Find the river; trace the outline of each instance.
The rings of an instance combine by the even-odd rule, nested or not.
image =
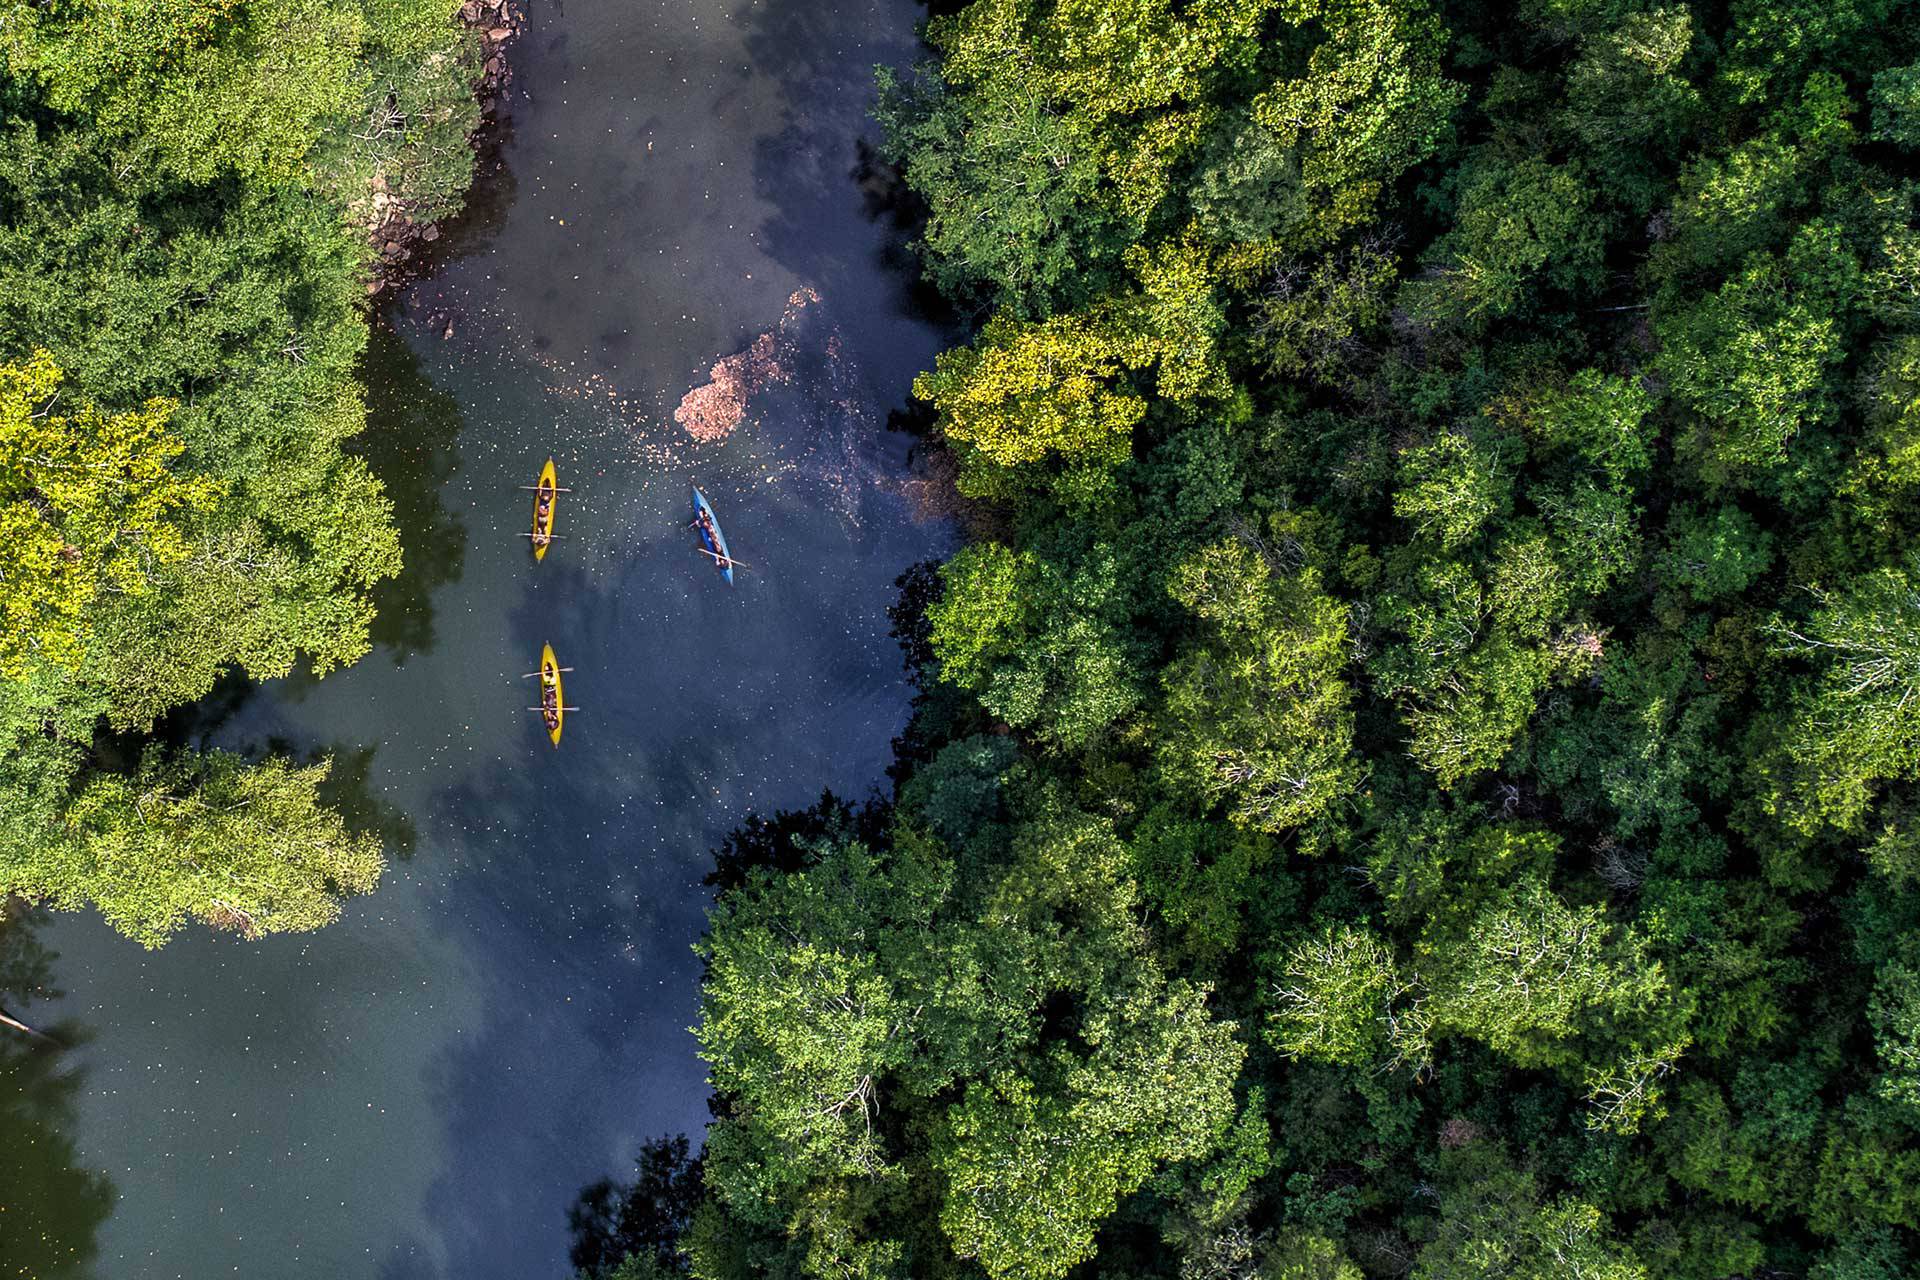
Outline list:
[[[180,727],[197,742],[335,756],[337,802],[386,835],[392,864],[383,885],[323,932],[250,943],[195,928],[150,954],[86,916],[59,917],[41,930],[63,1000],[34,1014],[85,1029],[45,1138],[112,1183],[111,1213],[54,1210],[38,1244],[14,1240],[5,1274],[103,1277],[535,1280],[567,1276],[565,1211],[582,1184],[625,1168],[644,1137],[702,1130],[707,1090],[691,1037],[710,848],[748,814],[878,789],[910,699],[884,611],[906,566],[951,548],[951,528],[914,518],[903,437],[885,424],[945,336],[915,308],[896,226],[858,174],[875,64],[911,62],[922,8],[908,0],[541,0],[513,54],[517,72],[506,136],[440,271],[381,312],[368,362],[371,427],[361,446],[397,499],[409,568],[383,592],[374,652],[335,676],[225,687]],[[706,408],[745,398],[740,425],[723,441],[696,443],[672,418],[677,402],[735,353]],[[555,751],[532,715],[531,671],[546,641],[570,667],[566,740]],[[690,480],[710,494],[743,569],[731,590],[699,555],[686,526]],[[550,452],[564,483],[554,550],[536,566],[526,544],[529,484]]]

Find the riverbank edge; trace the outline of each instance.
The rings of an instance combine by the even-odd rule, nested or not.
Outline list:
[[[499,128],[501,107],[514,75],[508,47],[524,33],[527,23],[525,7],[510,0],[467,0],[452,14],[453,23],[478,35],[478,72],[471,85],[472,98],[479,106],[477,121],[465,136],[467,144],[477,157],[485,152]],[[372,271],[365,290],[371,300],[396,291],[435,269],[422,250],[440,238],[443,218],[416,220],[408,208],[388,203],[370,221],[368,235],[373,254]],[[479,179],[477,163],[465,187],[469,194]]]

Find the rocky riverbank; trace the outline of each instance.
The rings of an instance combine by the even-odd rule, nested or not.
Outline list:
[[[465,140],[475,153],[484,151],[496,126],[513,76],[508,47],[526,29],[525,7],[508,0],[467,0],[455,14],[455,21],[478,36],[477,73],[471,89],[479,113]],[[376,252],[373,274],[366,288],[370,297],[397,288],[425,271],[426,248],[441,237],[440,220],[417,218],[418,210],[389,192],[386,175],[375,177],[369,208],[369,235]]]

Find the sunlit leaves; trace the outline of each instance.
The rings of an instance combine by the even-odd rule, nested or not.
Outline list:
[[[713,1066],[716,1087],[755,1098],[755,1118],[781,1146],[778,1159],[802,1165],[805,1177],[879,1173],[884,1164],[874,1130],[878,1106],[877,1081],[904,1054],[897,1035],[904,1012],[869,957],[843,954],[807,943],[797,945],[762,928],[748,928],[711,941],[705,1016],[698,1031],[703,1051]]]
[[[740,1103],[708,1139],[709,1180],[730,1211],[751,1222],[793,1230],[821,1260],[856,1257],[869,1247],[856,1219],[838,1213],[836,1188],[897,1179],[899,1124],[885,1118],[889,1107],[920,1117],[940,1180],[940,1221],[953,1249],[998,1275],[1059,1274],[1089,1253],[1095,1225],[1162,1163],[1210,1151],[1233,1117],[1232,1083],[1242,1056],[1231,1025],[1209,1014],[1205,988],[1167,979],[1146,949],[1121,848],[1105,824],[1029,796],[1019,837],[956,887],[946,851],[901,828],[889,856],[838,841],[806,870],[750,884],[721,901],[704,951],[711,967],[698,1037],[717,1080]],[[1071,1045],[1043,1031],[1042,1014],[1073,1022]]]
[[[1592,191],[1578,170],[1528,159],[1512,164],[1487,157],[1467,171],[1451,230],[1429,252],[1433,275],[1404,285],[1402,292],[1417,313],[1437,319],[1481,322],[1519,312],[1542,285],[1568,292],[1590,289],[1597,283],[1605,222],[1593,207]]]
[[[308,0],[168,0],[157,6],[137,0],[87,0],[42,10],[37,19],[25,19],[29,6],[17,5],[9,52],[15,68],[43,79],[54,107],[92,116],[99,128],[178,176],[201,183],[229,171],[244,178],[284,181],[297,177],[302,162],[325,128],[347,112],[366,73],[356,59],[364,22],[356,8]]]
[[[1441,137],[1461,90],[1440,75],[1438,54],[1443,37],[1438,23],[1424,6],[1377,0],[1304,0],[1288,15],[1297,23],[1317,22],[1327,35],[1311,52],[1303,75],[1278,81],[1253,100],[1253,118],[1270,129],[1279,145],[1299,150],[1301,182],[1315,211],[1295,236],[1306,245],[1319,246],[1373,215],[1388,183],[1429,154]]]
[[[1204,990],[1179,981],[1136,986],[1093,1008],[1081,1027],[1085,1055],[1058,1049],[1039,1065],[1038,1078],[1003,1071],[971,1086],[934,1136],[933,1159],[949,1186],[941,1221],[959,1256],[975,1257],[992,1276],[1060,1277],[1093,1253],[1093,1228],[1160,1163],[1204,1154],[1219,1139],[1232,1115],[1231,1085],[1244,1052],[1232,1037],[1231,1027],[1208,1016]]]
[[[1519,393],[1499,401],[1498,410],[1503,420],[1511,421],[1548,446],[1572,453],[1617,485],[1647,468],[1652,458],[1655,398],[1641,381],[1627,377],[1610,377],[1590,368],[1579,371],[1563,385],[1550,384]]]
[[[97,905],[112,925],[152,945],[192,919],[253,936],[326,924],[346,894],[368,891],[379,873],[379,847],[317,801],[324,770],[213,753],[131,761],[84,753],[101,722],[139,732],[237,667],[258,678],[288,674],[298,661],[323,674],[369,648],[370,585],[397,572],[400,552],[388,501],[365,463],[342,448],[366,424],[357,364],[365,339],[365,227],[375,182],[413,208],[445,213],[457,205],[472,164],[464,127],[477,115],[459,35],[445,0],[380,0],[343,6],[304,0],[78,0],[0,8],[0,36],[11,75],[0,155],[0,359],[11,360],[0,429],[0,704],[0,744],[16,765],[0,773],[0,798],[18,820],[0,846],[0,867],[15,892],[70,907]],[[386,132],[362,115],[381,77],[408,77],[395,102],[411,119]]]
[[[1114,256],[1112,216],[1098,201],[1101,176],[1095,148],[1042,99],[1038,87],[1025,77],[988,79],[969,93],[956,93],[934,77],[904,78],[883,69],[877,117],[885,131],[887,152],[930,208],[922,245],[929,277],[952,297],[971,298],[977,286],[1015,313],[1033,313],[1055,299],[1080,297],[1102,259]]]
[[[1390,948],[1372,931],[1350,924],[1339,924],[1297,939],[1286,951],[1274,979],[1268,1038],[1281,1053],[1343,1065],[1369,1065],[1386,1039],[1389,1003],[1404,992]]]
[[[1152,357],[1149,344],[1097,319],[1067,315],[1036,324],[1023,324],[1003,315],[988,323],[974,344],[941,354],[934,370],[916,378],[915,394],[935,405],[947,438],[963,448],[963,488],[992,485],[986,468],[1025,467],[1056,456],[1075,466],[1110,467],[1130,456],[1133,430],[1145,416],[1146,402],[1124,381],[1126,372],[1144,367]]]
[[[78,663],[89,628],[84,618],[99,592],[138,594],[148,589],[161,566],[183,560],[190,552],[178,520],[184,509],[209,506],[218,490],[207,479],[178,474],[173,464],[185,446],[166,429],[173,405],[156,399],[138,411],[111,416],[77,398],[62,404],[59,372],[43,351],[23,364],[0,366],[0,679],[18,679],[29,660],[42,659],[70,666]]]
[[[1744,590],[1769,567],[1773,557],[1773,536],[1739,507],[1720,505],[1703,511],[1685,507],[1675,510],[1667,529],[1668,542],[1660,561],[1666,580],[1688,592],[1695,601],[1703,603]]]
[[[1882,1074],[1877,1089],[1880,1095],[1920,1114],[1920,973],[1905,965],[1889,965],[1880,976],[1869,1009]]]
[[[1609,930],[1596,907],[1570,908],[1537,880],[1526,880],[1484,907],[1462,930],[1432,933],[1421,945],[1422,966],[1432,972],[1432,1015],[1436,1028],[1469,1034],[1526,1064],[1545,1064],[1560,1056],[1554,1047],[1577,1032],[1584,1013],[1603,998],[1607,977],[1603,961]]]
[[[1403,480],[1394,494],[1394,512],[1444,548],[1458,548],[1474,538],[1491,519],[1506,512],[1511,502],[1513,475],[1510,453],[1492,435],[1445,432],[1429,442],[1408,450],[1401,459]]]
[[[1871,92],[1873,133],[1877,139],[1898,144],[1909,149],[1920,149],[1920,63],[1886,70],[1875,76]]]
[[[949,565],[929,621],[940,675],[916,728],[936,738],[901,804],[946,843],[984,905],[938,943],[950,1047],[940,1101],[901,1126],[904,1178],[967,1267],[1049,1274],[1074,1266],[1212,1280],[1376,1274],[1435,1280],[1715,1280],[1769,1269],[1889,1280],[1905,1262],[1896,1237],[1920,1219],[1915,1176],[1914,813],[1920,776],[1920,605],[1905,551],[1920,528],[1920,245],[1901,157],[1910,147],[1908,4],[1742,0],[1721,8],[1573,0],[1445,11],[1351,0],[1238,5],[990,0],[932,24],[944,62],[903,158],[931,204],[936,282],[1004,312],[922,383],[972,494],[1001,522]],[[1217,1000],[1265,1040],[1239,1083],[1247,1136],[1125,1192],[1152,1146],[1087,1101],[1075,1069],[1126,1075],[1087,1040],[1102,1008],[1181,973],[1218,982]],[[1022,817],[1027,788],[1072,797],[1101,823]]]
[[[1914,566],[1881,568],[1845,591],[1816,590],[1817,609],[1803,626],[1779,625],[1776,632],[1782,650],[1811,657],[1824,672],[1792,722],[1778,787],[1765,793],[1765,806],[1795,829],[1812,832],[1824,823],[1845,827],[1858,823],[1880,781],[1912,776],[1920,766],[1920,595]]]
[[[158,946],[190,919],[254,938],[277,932],[313,930],[336,920],[346,895],[370,892],[385,865],[375,836],[349,831],[338,814],[320,803],[315,789],[327,778],[327,763],[299,768],[277,758],[253,765],[223,751],[169,760],[155,748],[132,774],[95,773],[67,809],[60,832],[0,863],[0,888],[62,908],[97,907],[111,925],[148,946]]]
[[[1594,1204],[1569,1196],[1545,1202],[1534,1175],[1511,1167],[1495,1152],[1473,1149],[1455,1160],[1454,1178],[1439,1198],[1433,1235],[1420,1254],[1411,1274],[1418,1280],[1555,1280],[1576,1276],[1584,1280],[1653,1280],[1634,1254],[1612,1235],[1607,1219]]]
[[[1322,383],[1335,386],[1362,349],[1362,335],[1387,317],[1387,290],[1397,274],[1396,265],[1385,244],[1363,243],[1347,253],[1325,255],[1310,264],[1289,261],[1274,269],[1256,296],[1251,338],[1274,374],[1283,377],[1307,375]]]
[[[1133,649],[1115,614],[1120,600],[1117,562],[1110,548],[1097,548],[1079,564],[1063,564],[990,542],[968,547],[942,567],[943,594],[928,611],[931,644],[946,681],[972,691],[986,709],[1012,726],[1027,727],[1066,745],[1079,747],[1136,706],[1142,697]]]
[[[1699,92],[1684,76],[1681,65],[1695,37],[1690,10],[1677,6],[1626,15],[1619,27],[1583,40],[1580,54],[1568,71],[1567,104],[1571,124],[1587,142],[1611,149],[1665,141],[1676,136],[1699,109]]]
[[[1668,349],[1661,359],[1679,398],[1701,416],[1703,447],[1712,462],[1729,471],[1781,463],[1795,437],[1831,412],[1830,369],[1844,357],[1843,330],[1834,306],[1848,300],[1818,286],[1824,282],[1771,257],[1755,257],[1720,290],[1674,316],[1668,328]],[[1810,262],[1850,262],[1831,229],[1814,226],[1804,233],[1803,256]]]
[[[1208,804],[1224,802],[1233,821],[1265,832],[1281,832],[1311,821],[1356,788],[1358,772],[1349,758],[1353,728],[1349,690],[1340,675],[1347,658],[1346,609],[1321,591],[1311,572],[1278,576],[1259,553],[1243,543],[1227,543],[1205,549],[1176,568],[1168,591],[1209,626],[1203,636],[1170,665],[1165,678],[1168,693],[1158,758],[1173,779]]]

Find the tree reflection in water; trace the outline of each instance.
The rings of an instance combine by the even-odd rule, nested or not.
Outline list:
[[[103,1172],[81,1168],[73,1139],[74,1099],[83,1086],[83,1075],[67,1051],[83,1039],[83,1029],[72,1021],[42,1028],[31,1015],[30,1005],[59,995],[50,985],[54,954],[36,936],[45,914],[14,906],[0,925],[0,1007],[10,1019],[36,1028],[31,1034],[10,1026],[0,1027],[0,1178],[0,1276],[54,1280],[91,1275],[99,1230],[113,1207],[115,1192]]]
[[[690,1155],[688,1138],[678,1135],[646,1141],[637,1157],[634,1181],[623,1185],[604,1178],[584,1189],[568,1212],[571,1243],[569,1258],[582,1280],[661,1280],[686,1274],[686,1265],[675,1248],[701,1198],[701,1159]]]

